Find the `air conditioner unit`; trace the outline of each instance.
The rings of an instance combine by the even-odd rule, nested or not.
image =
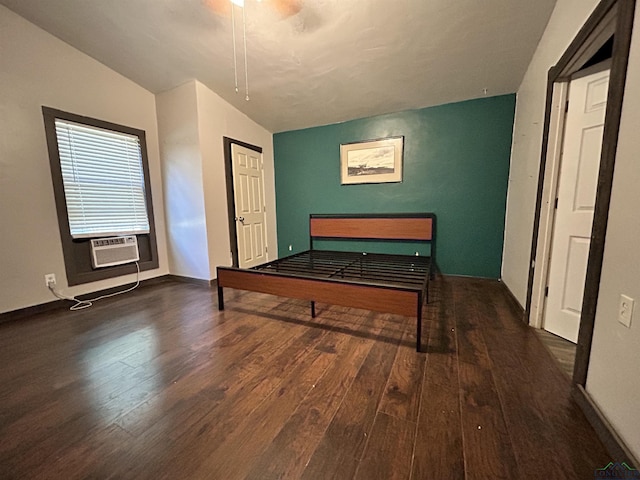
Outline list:
[[[134,262],[139,260],[139,255],[137,238],[134,234],[130,236],[112,237],[108,238],[92,239],[91,244],[92,264],[94,268],[106,267]]]

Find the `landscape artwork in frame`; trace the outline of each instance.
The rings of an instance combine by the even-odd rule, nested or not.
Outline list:
[[[341,167],[341,184],[385,183],[402,181],[403,152],[403,136],[381,139],[340,145]]]

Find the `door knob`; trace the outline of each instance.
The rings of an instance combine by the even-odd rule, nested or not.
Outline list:
[[[235,217],[236,222],[237,221],[241,221],[239,222],[244,223],[244,219],[245,221],[244,217]]]

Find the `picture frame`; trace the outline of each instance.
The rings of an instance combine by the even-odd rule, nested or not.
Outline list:
[[[341,185],[381,183],[395,183],[402,182],[403,176],[403,150],[404,136],[398,136],[381,139],[370,140],[344,144],[340,144],[341,180]]]

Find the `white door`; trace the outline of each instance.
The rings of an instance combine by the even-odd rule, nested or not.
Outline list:
[[[609,69],[572,80],[569,85],[569,102],[565,125],[565,133],[560,171],[548,283],[548,294],[545,312],[544,329],[573,342],[577,342],[592,226],[603,134],[609,77]]]
[[[238,255],[239,267],[247,268],[267,262],[266,227],[266,221],[262,157],[261,153],[232,143],[233,176]]]

